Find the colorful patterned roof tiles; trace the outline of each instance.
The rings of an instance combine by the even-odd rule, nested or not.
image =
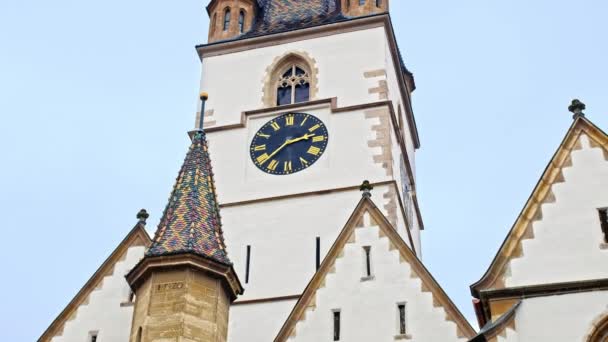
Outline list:
[[[212,170],[205,133],[201,131],[194,133],[191,144],[160,222],[152,244],[145,256],[157,256],[192,253],[226,265],[232,264],[228,258],[224,242]]]
[[[341,14],[338,9],[336,0],[267,0],[263,1],[259,1],[260,10],[255,20],[255,24],[250,31],[238,37],[238,39],[298,29],[335,22],[348,19]]]

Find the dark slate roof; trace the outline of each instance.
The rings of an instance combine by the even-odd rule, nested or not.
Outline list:
[[[342,14],[338,5],[338,0],[258,0],[259,10],[254,21],[252,28],[247,32],[234,38],[216,42],[214,44],[223,42],[250,38],[284,32],[356,19],[356,17],[350,17]],[[411,76],[411,72],[406,67],[401,52],[398,51],[402,69],[402,72]]]
[[[189,253],[198,255],[226,265],[231,265],[225,247],[211,164],[205,133],[201,131],[195,133],[190,147],[180,171],[151,246],[145,256],[158,256]]]
[[[338,9],[337,0],[259,0],[258,2],[260,9],[254,21],[254,25],[250,31],[238,37],[237,39],[245,38],[287,31],[302,28],[326,24],[349,19],[342,15]]]

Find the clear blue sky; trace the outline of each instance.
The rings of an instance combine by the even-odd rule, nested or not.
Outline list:
[[[155,228],[188,145],[186,131],[192,126],[199,80],[199,63],[193,46],[206,40],[207,24],[206,1],[151,1],[1,0],[0,7],[0,157],[1,277],[0,288],[0,341],[35,341],[134,224],[136,212],[143,207],[152,213],[150,228]],[[607,64],[608,2],[600,0],[428,1],[392,0],[392,16],[407,66],[414,72],[418,88],[413,99],[422,145],[417,155],[418,191],[426,229],[424,236],[424,262],[470,320],[473,316],[468,286],[483,274],[572,120],[566,108],[572,97],[580,97],[588,106],[587,116],[602,128],[608,128],[608,68]]]

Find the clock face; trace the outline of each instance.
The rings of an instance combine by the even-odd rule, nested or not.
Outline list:
[[[266,123],[255,135],[250,146],[250,155],[253,162],[259,169],[267,173],[277,175],[287,175],[301,171],[311,166],[319,159],[326,149],[328,141],[328,134],[327,129],[323,122],[313,115],[302,113],[288,113],[275,118]]]

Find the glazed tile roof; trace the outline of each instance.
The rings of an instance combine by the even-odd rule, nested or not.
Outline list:
[[[239,39],[256,36],[287,31],[307,27],[326,24],[349,19],[340,13],[336,4],[337,0],[258,0],[259,8],[260,8],[254,22],[254,25],[250,31],[238,37]]]
[[[218,204],[216,196],[212,170],[205,133],[201,131],[195,133],[190,147],[180,171],[151,246],[145,256],[158,256],[191,253],[204,257],[223,264],[231,265],[224,243]]]

